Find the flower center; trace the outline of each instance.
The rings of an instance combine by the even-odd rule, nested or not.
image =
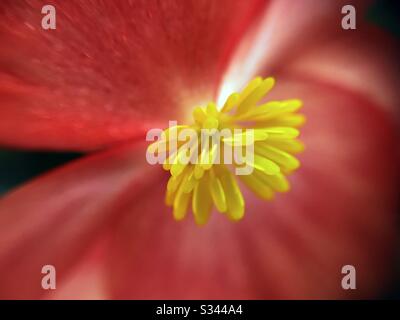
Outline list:
[[[239,221],[245,214],[245,202],[237,180],[242,182],[259,197],[266,200],[271,200],[276,192],[287,192],[290,187],[286,176],[299,167],[300,163],[294,155],[304,149],[303,145],[297,138],[299,134],[298,128],[306,121],[302,114],[295,113],[302,107],[302,102],[296,99],[280,101],[261,101],[272,88],[275,82],[273,78],[263,79],[259,77],[253,80],[239,93],[232,93],[220,110],[212,102],[205,107],[196,107],[193,112],[193,123],[189,125],[177,125],[164,130],[163,138],[149,146],[148,152],[164,153],[163,168],[172,174],[167,185],[166,204],[173,207],[173,215],[176,220],[182,220],[189,210],[190,204],[196,223],[202,225],[208,221],[213,208],[227,216],[230,220]]]

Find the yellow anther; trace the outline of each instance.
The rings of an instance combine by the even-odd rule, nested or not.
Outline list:
[[[173,207],[173,215],[176,220],[182,220],[191,208],[195,221],[199,225],[204,225],[210,218],[213,207],[233,221],[243,218],[245,211],[245,201],[234,174],[229,168],[236,169],[246,167],[253,169],[246,175],[238,176],[251,191],[264,200],[273,200],[275,192],[286,192],[290,190],[290,185],[286,175],[299,167],[301,162],[293,155],[304,150],[304,145],[297,138],[300,133],[298,129],[305,121],[305,117],[297,112],[302,106],[302,101],[297,99],[264,102],[264,97],[273,88],[275,81],[272,77],[263,79],[259,77],[253,80],[239,93],[232,93],[220,110],[213,102],[193,109],[193,125],[176,126],[165,130],[163,139],[148,146],[148,152],[165,153],[163,168],[170,171],[171,175],[167,185],[166,204]],[[172,136],[177,136],[185,128],[193,129],[197,135],[197,143],[194,154],[198,157],[196,163],[184,162],[191,147],[185,145],[186,142],[175,143],[175,151],[168,139]],[[245,157],[243,161],[234,160],[231,167],[224,163],[224,151],[227,146],[244,150],[251,146],[254,152],[251,157]],[[231,135],[222,137],[217,144],[213,139],[213,131],[228,129]],[[208,142],[205,147],[201,144],[202,130],[206,130]],[[216,160],[222,161],[216,164]]]

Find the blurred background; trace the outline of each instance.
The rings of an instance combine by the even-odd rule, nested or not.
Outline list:
[[[4,149],[0,149],[0,196],[8,191],[40,174],[78,158],[83,155],[75,153],[35,152]],[[377,0],[371,6],[367,13],[367,19],[372,23],[382,28],[400,40],[400,1],[396,0]],[[385,299],[400,299],[400,242],[399,240],[397,260],[397,275],[390,287],[387,288],[386,293],[380,298]]]

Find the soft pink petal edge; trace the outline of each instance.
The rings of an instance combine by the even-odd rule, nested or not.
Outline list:
[[[4,196],[0,201],[0,297],[7,299],[35,299],[47,293],[41,286],[41,280],[44,276],[41,272],[43,266],[52,264],[56,268],[58,284],[62,284],[64,279],[69,275],[70,268],[79,264],[81,258],[91,247],[97,237],[101,236],[108,226],[120,217],[124,202],[134,200],[139,202],[144,193],[151,192],[151,188],[160,178],[158,168],[146,169],[145,164],[144,146],[139,144],[122,147],[81,159],[36,179]]]

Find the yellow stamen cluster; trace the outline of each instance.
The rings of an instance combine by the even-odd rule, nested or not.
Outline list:
[[[302,102],[296,99],[279,101],[260,102],[272,88],[275,82],[273,78],[263,79],[259,77],[253,80],[239,93],[232,93],[219,111],[214,103],[210,103],[205,107],[196,107],[193,112],[194,123],[189,126],[177,126],[164,131],[166,138],[174,129],[178,132],[184,128],[191,128],[200,133],[200,129],[254,129],[254,160],[252,164],[253,170],[250,175],[236,176],[258,196],[264,199],[269,200],[273,198],[275,192],[287,192],[290,187],[286,175],[299,167],[299,160],[292,155],[303,150],[303,145],[297,138],[299,134],[297,128],[305,122],[304,116],[296,112],[302,107]],[[190,204],[197,224],[202,225],[208,221],[213,207],[233,221],[241,220],[245,211],[245,202],[234,173],[230,170],[239,164],[234,163],[230,166],[223,164],[216,164],[211,161],[196,163],[181,163],[178,158],[189,149],[181,144],[176,151],[163,164],[164,169],[170,171],[171,175],[167,185],[166,204],[173,207],[173,215],[176,220],[180,220],[185,217],[189,209]],[[234,135],[230,138],[223,139],[222,144],[237,143],[245,138],[246,133],[239,135]],[[212,158],[215,148],[199,150],[200,157]],[[163,143],[159,141],[148,148],[154,148]]]

